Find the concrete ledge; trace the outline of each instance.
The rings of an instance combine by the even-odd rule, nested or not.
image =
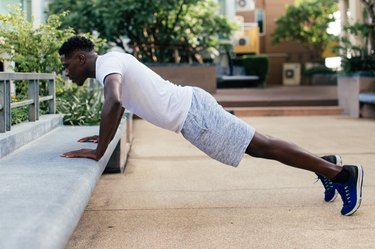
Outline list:
[[[133,138],[132,133],[133,133],[132,129],[133,115],[132,113],[125,113],[126,121],[126,125],[123,125],[121,138],[112,154],[112,155],[103,173],[123,173],[125,169],[129,151],[130,151],[132,143]]]
[[[58,156],[64,152],[82,148],[94,148],[97,144],[83,144],[76,142],[80,138],[98,133],[98,127],[73,127],[61,126],[31,143],[24,146],[0,160],[0,239],[0,248],[22,249],[26,248],[33,249],[63,249],[79,221],[97,182],[105,168],[115,148],[123,133],[123,128],[126,121],[124,118],[119,129],[101,160],[97,162],[89,159],[69,159]]]
[[[5,133],[0,133],[0,159],[26,144],[31,142],[54,129],[59,126],[63,125],[63,116],[58,114],[42,115],[39,120],[34,122],[27,122],[12,126],[12,130]]]

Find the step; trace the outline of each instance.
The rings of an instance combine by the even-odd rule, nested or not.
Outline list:
[[[343,115],[343,109],[337,106],[284,106],[282,107],[230,107],[224,108],[228,111],[232,113],[237,116],[302,116],[325,115]]]
[[[258,88],[254,89],[250,88],[236,89],[218,89],[214,95],[219,104],[220,104],[224,107],[267,107],[290,106],[338,106],[337,90],[337,86],[299,86],[297,87],[280,87]]]

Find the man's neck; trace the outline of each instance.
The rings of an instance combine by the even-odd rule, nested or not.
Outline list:
[[[95,78],[96,76],[96,63],[98,56],[96,53],[91,53],[91,54],[87,56],[87,61],[89,70],[88,71],[88,77],[91,78]]]

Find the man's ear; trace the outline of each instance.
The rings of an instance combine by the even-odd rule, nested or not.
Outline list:
[[[81,54],[78,54],[79,63],[82,65],[83,64],[86,62],[86,56],[85,55],[80,53]]]

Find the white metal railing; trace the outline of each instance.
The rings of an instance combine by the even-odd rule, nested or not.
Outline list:
[[[35,121],[39,119],[39,103],[45,101],[49,101],[49,113],[52,114],[56,112],[55,95],[55,74],[37,73],[0,73],[0,134],[11,130],[11,109],[23,106],[29,106],[28,115],[28,121]],[[28,81],[28,99],[15,103],[11,103],[11,94],[10,87],[12,81],[19,81]],[[39,96],[39,80],[44,80],[48,82],[48,96]]]

